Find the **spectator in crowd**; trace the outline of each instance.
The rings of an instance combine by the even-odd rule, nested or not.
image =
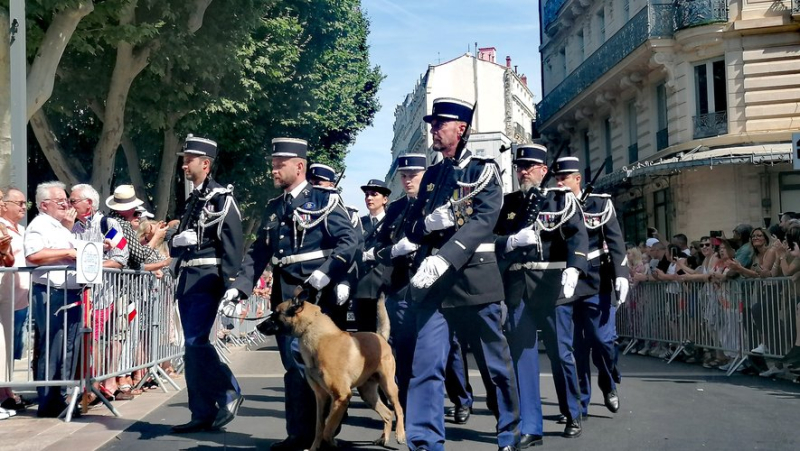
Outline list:
[[[693,268],[689,266],[688,259],[678,259],[678,267],[684,274],[679,278],[685,282],[710,282],[713,269],[717,259],[711,238],[704,235],[697,244],[700,254],[697,259],[701,264]],[[709,283],[704,290],[698,291],[698,297],[695,301],[696,303],[692,310],[697,312],[697,317],[702,316],[706,326],[700,333],[705,336],[710,336],[710,331],[716,320],[717,305],[713,286]],[[702,360],[705,356],[708,361],[712,360],[710,352],[700,348],[696,348],[695,353],[686,359],[686,363],[694,363]]]
[[[151,253],[145,261],[143,269],[147,271],[156,271],[158,276],[160,275],[159,271],[169,266],[172,260],[169,253],[169,248],[165,240],[157,238],[160,235],[165,235],[169,225],[162,221],[155,221],[148,219],[140,219],[137,231],[137,239],[143,246],[149,246],[152,242],[157,252]],[[159,240],[162,243],[158,244]]]
[[[748,268],[736,259],[730,261],[728,266],[732,271],[737,273],[746,278],[763,278],[770,277],[772,268],[776,258],[776,250],[770,246],[770,240],[768,232],[762,228],[754,228],[750,236],[750,241],[753,251],[751,264]]]
[[[797,213],[793,212],[784,212],[780,214],[779,223],[779,224],[783,229],[784,231],[787,230],[789,221],[797,218]]]
[[[15,272],[5,272],[0,275],[3,279],[0,288],[0,333],[0,382],[11,380],[12,353],[8,352],[11,348],[10,343],[13,339],[13,329],[12,324],[15,315],[14,302],[16,296],[14,290]],[[0,267],[15,267],[16,256],[14,250],[14,232],[7,227],[6,222],[0,222]],[[15,399],[13,391],[9,388],[0,388],[0,420],[7,419],[16,414],[16,411],[24,409],[25,405]],[[4,193],[0,190],[0,209],[4,202]]]
[[[795,307],[795,338],[794,345],[791,349],[782,359],[782,364],[790,369],[796,369],[800,367],[800,299],[794,299]],[[793,262],[800,262],[800,227],[795,226],[789,228],[786,233],[786,238],[785,249],[787,255],[793,259]],[[796,290],[800,290],[800,278],[795,277],[795,282]],[[765,377],[771,375],[762,373]]]
[[[695,269],[702,265],[705,258],[702,249],[702,241],[692,241],[690,248],[691,257],[687,259],[686,265],[690,267],[691,269]]]
[[[688,237],[684,234],[680,233],[672,236],[671,244],[677,246],[682,254],[686,257],[688,257],[692,254],[689,248]]]
[[[732,256],[745,268],[752,266],[754,251],[750,239],[753,229],[752,225],[744,224],[739,224],[733,231],[733,239],[727,242],[735,249],[735,256]]]
[[[647,276],[649,272],[649,266],[643,260],[643,256],[638,247],[630,247],[627,251],[629,274],[631,286],[632,287],[640,282],[647,280]]]
[[[99,210],[100,202],[99,193],[89,184],[79,184],[72,187],[68,202],[76,212],[76,220],[72,228],[72,232],[76,239],[84,241],[104,242],[110,229],[121,231],[121,227],[116,219],[106,217]],[[114,304],[114,299],[111,291],[105,285],[93,288],[99,291],[99,296],[93,296],[92,313],[93,343],[95,370],[101,372],[115,372],[116,357],[119,353],[119,340],[110,340],[109,336],[111,332],[107,327],[109,320],[113,318],[112,312]],[[127,266],[129,255],[128,246],[123,249],[111,246],[106,243],[103,260],[103,268],[121,269]],[[111,377],[95,386],[110,400],[112,396],[119,396],[120,401],[126,399],[124,394],[119,393],[115,378]],[[103,368],[104,362],[109,366]],[[109,358],[102,358],[105,354]]]
[[[664,273],[668,272],[671,262],[667,256],[667,248],[665,244],[658,241],[653,242],[650,240],[656,240],[651,238],[648,241],[650,261],[651,274],[649,280],[655,280],[655,273],[657,269]]]
[[[4,225],[11,238],[11,247],[14,257],[14,267],[25,267],[25,259],[23,241],[25,228],[20,222],[26,217],[27,205],[25,195],[21,190],[11,187],[6,190],[4,199],[0,203],[0,224]],[[23,347],[23,331],[28,315],[28,293],[30,281],[30,275],[26,272],[19,272],[5,276],[0,284],[8,291],[13,285],[14,307],[14,324],[13,339],[14,347],[13,351],[14,359],[21,359]]]
[[[738,338],[736,329],[739,321],[738,305],[734,305],[731,301],[731,293],[727,282],[732,276],[729,267],[729,263],[734,257],[735,253],[729,241],[724,239],[718,239],[717,254],[717,259],[710,277],[714,287],[713,296],[716,301],[716,315],[714,327],[718,340],[718,345],[725,351],[717,350],[714,358],[705,362],[703,366],[707,368],[718,368],[722,370],[728,370],[735,354],[732,350],[737,349]]]
[[[80,347],[78,334],[81,323],[81,308],[59,309],[64,306],[81,301],[80,286],[76,283],[74,273],[65,271],[34,271],[32,275],[33,317],[38,336],[38,357],[34,380],[68,380],[74,378]],[[30,223],[24,235],[24,251],[29,266],[53,265],[74,265],[76,257],[73,237],[70,230],[61,223],[68,219],[68,200],[64,184],[59,182],[46,182],[37,186],[35,198],[39,213]],[[68,406],[62,393],[62,386],[37,387],[39,398],[38,417],[58,417]],[[81,414],[78,409],[75,414]]]

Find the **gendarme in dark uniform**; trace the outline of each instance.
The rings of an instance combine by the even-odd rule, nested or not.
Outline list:
[[[489,374],[498,400],[497,440],[500,450],[514,450],[518,439],[518,402],[508,345],[501,329],[505,308],[502,301],[502,285],[494,251],[492,228],[497,220],[502,201],[502,191],[497,165],[492,159],[474,157],[459,144],[471,122],[473,111],[471,105],[457,99],[435,99],[432,114],[423,118],[430,123],[434,150],[442,152],[443,160],[427,169],[421,184],[420,192],[408,215],[405,232],[410,241],[420,245],[415,262],[419,268],[412,278],[408,294],[415,316],[417,332],[412,374],[408,393],[407,438],[410,449],[443,450],[445,439],[443,408],[445,369],[450,344],[449,337],[453,328],[461,344],[470,347],[483,374]]]
[[[384,274],[387,268],[374,258],[378,243],[378,235],[384,226],[384,220],[386,216],[385,209],[381,203],[385,203],[392,192],[383,180],[372,179],[360,188],[365,194],[365,201],[371,202],[375,211],[361,217],[360,221],[362,229],[363,245],[358,273],[359,277],[356,289],[353,295],[356,326],[357,331],[375,332],[377,324],[377,302],[384,285]]]
[[[335,286],[331,281],[341,280],[352,265],[357,248],[357,236],[346,211],[330,191],[314,187],[306,181],[307,142],[298,139],[278,138],[272,141],[273,178],[276,184],[284,189],[284,193],[268,202],[256,240],[246,255],[233,287],[239,291],[238,296],[250,295],[257,280],[268,264],[272,264],[274,281],[271,299],[272,307],[292,297],[297,286],[307,284],[319,291],[318,305],[325,311],[336,304]],[[293,450],[309,448],[315,435],[316,407],[315,398],[305,379],[296,339],[288,335],[277,337],[280,354],[286,373],[284,377],[287,439],[272,445],[272,450]]]
[[[572,312],[572,292],[579,276],[586,268],[587,236],[577,198],[569,190],[557,188],[540,189],[539,185],[546,174],[547,148],[538,144],[528,144],[517,147],[514,163],[520,184],[531,191],[518,191],[505,196],[501,213],[495,229],[497,235],[496,248],[505,286],[506,302],[510,309],[507,331],[518,382],[521,413],[521,447],[542,443],[542,408],[540,396],[537,329],[541,329],[547,353],[552,365],[553,377],[561,413],[567,417],[568,422],[564,435],[572,438],[580,434],[579,395],[572,348],[573,333]],[[541,210],[535,218],[534,202],[541,202]]]
[[[242,260],[244,242],[242,232],[240,213],[234,199],[232,186],[223,187],[209,176],[210,167],[217,154],[216,142],[190,136],[186,140],[181,154],[184,158],[184,171],[188,179],[197,185],[190,195],[176,235],[170,241],[170,251],[174,258],[178,275],[178,283],[176,292],[185,341],[186,382],[192,419],[189,423],[174,427],[173,432],[186,433],[219,428],[233,419],[243,399],[238,383],[227,366],[221,362],[214,347],[210,344],[209,337],[223,293],[231,286]]]
[[[584,220],[588,235],[587,273],[585,278],[581,278],[576,289],[577,300],[574,305],[573,317],[575,325],[574,348],[581,398],[582,415],[587,416],[591,393],[591,381],[590,354],[598,373],[598,385],[603,393],[605,406],[612,412],[618,412],[619,402],[616,384],[620,377],[616,367],[616,334],[615,319],[617,298],[623,301],[628,287],[628,271],[624,239],[609,195],[589,193],[582,201]],[[584,196],[581,187],[580,162],[577,157],[563,157],[558,160],[554,171],[559,184],[571,189],[576,196]],[[615,296],[615,288],[620,289],[620,296]]]

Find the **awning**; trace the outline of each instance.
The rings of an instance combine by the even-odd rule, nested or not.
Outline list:
[[[663,175],[694,167],[706,166],[710,167],[731,164],[766,164],[791,163],[792,159],[791,143],[776,143],[774,144],[753,145],[719,148],[705,150],[682,152],[654,161],[641,161],[601,177],[595,185],[595,190],[606,190],[630,181],[635,178],[650,175]]]

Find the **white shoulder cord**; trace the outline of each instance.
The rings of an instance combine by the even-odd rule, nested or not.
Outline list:
[[[231,193],[226,199],[222,209],[218,212],[210,211],[204,204],[198,224],[201,230],[201,234],[206,229],[216,225],[217,227],[217,236],[221,235],[225,217],[226,217],[232,205],[240,219],[241,215],[232,195],[234,189],[233,185],[228,185],[227,188],[215,188],[201,199],[206,203],[211,200],[215,195],[220,194],[226,195]]]
[[[330,195],[328,198],[328,204],[323,208],[319,210],[308,210],[298,206],[293,213],[293,220],[296,226],[294,229],[295,237],[295,243],[298,243],[296,237],[298,227],[302,231],[299,243],[299,247],[303,246],[304,239],[306,231],[316,226],[326,219],[329,214],[339,205],[339,195]],[[316,219],[305,220],[300,216],[303,214],[308,215],[312,218],[318,216]]]
[[[575,195],[568,192],[565,198],[565,207],[560,211],[554,212],[540,211],[537,219],[536,224],[541,230],[551,232],[557,229],[567,222],[579,209],[578,201]],[[545,226],[540,219],[542,215],[550,215],[561,218],[551,226]]]
[[[605,209],[599,213],[588,213],[584,211],[585,225],[587,229],[593,230],[601,227],[607,223],[610,219],[614,213],[613,203],[609,200],[607,200]],[[598,220],[596,225],[594,219]]]
[[[493,177],[497,177],[498,183],[500,182],[500,177],[496,165],[490,163],[485,166],[477,181],[472,183],[457,181],[458,188],[466,188],[471,189],[470,193],[458,199],[451,199],[450,202],[452,206],[457,206],[473,198],[483,190],[491,181]]]

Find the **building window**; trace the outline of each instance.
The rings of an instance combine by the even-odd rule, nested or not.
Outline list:
[[[629,136],[628,159],[629,164],[638,161],[638,119],[636,109],[635,101],[630,101],[627,105],[628,132]]]
[[[647,222],[647,214],[643,197],[637,197],[627,202],[623,206],[622,223],[624,230],[625,241],[637,244],[646,240]]]
[[[665,84],[661,83],[656,88],[657,131],[656,136],[656,149],[661,150],[669,146],[667,106],[667,97]]]
[[[604,9],[601,8],[597,15],[598,42],[598,48],[605,42],[605,18]]]
[[[613,172],[612,147],[612,143],[611,130],[612,130],[610,117],[604,120],[604,136],[605,154],[605,158],[603,162],[605,165],[605,173],[608,174]]]
[[[564,48],[559,49],[559,58],[560,68],[562,76],[561,78],[562,80],[567,77],[568,71],[567,73],[566,58],[566,53]]]
[[[694,138],[696,139],[727,134],[727,102],[725,68],[724,59],[694,66],[696,109],[697,115],[693,117],[694,129]]]
[[[588,130],[583,132],[583,141],[584,159],[585,165],[584,178],[586,181],[590,181],[592,177],[591,164],[590,142]]]
[[[578,58],[579,62],[583,62],[585,57],[585,45],[584,34],[583,30],[580,30],[577,35],[576,40],[577,40]]]
[[[779,180],[780,198],[780,212],[800,212],[800,172],[786,172],[780,174]]]
[[[670,193],[668,188],[653,192],[655,226],[662,237],[671,237],[671,222],[670,218],[672,209],[672,205]]]
[[[630,0],[622,0],[623,5],[622,6],[622,19],[623,23],[625,23],[629,20],[630,16]]]

